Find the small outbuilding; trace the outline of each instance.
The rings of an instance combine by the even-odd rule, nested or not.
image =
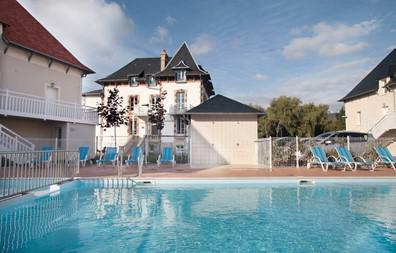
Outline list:
[[[256,164],[256,151],[255,140],[257,140],[257,117],[263,114],[261,111],[239,102],[221,95],[217,95],[185,113],[191,117],[190,131],[191,141],[191,158],[190,162],[192,167],[208,167],[221,165],[246,164]]]

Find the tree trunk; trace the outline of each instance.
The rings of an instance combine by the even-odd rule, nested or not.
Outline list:
[[[116,137],[117,139],[116,130],[116,126],[114,126],[114,136],[115,146],[117,149],[117,142]]]

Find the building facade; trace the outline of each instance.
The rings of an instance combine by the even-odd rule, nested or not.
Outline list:
[[[0,118],[1,130],[7,133],[2,138],[14,138],[14,142],[24,142],[29,148],[23,150],[39,149],[43,146],[51,146],[58,149],[74,149],[81,145],[88,145],[94,149],[94,130],[98,120],[95,108],[81,106],[82,78],[94,72],[80,62],[30,14],[16,0],[5,0],[0,2]],[[0,149],[5,150],[15,149],[12,147],[3,145]]]
[[[396,48],[391,53],[384,58],[366,77],[343,98],[339,101],[345,102],[346,126],[346,130],[372,133],[375,138],[382,137],[396,137]]]
[[[161,52],[160,57],[148,58],[136,58],[125,66],[106,77],[96,81],[103,86],[104,102],[111,89],[117,87],[124,101],[124,106],[129,108],[128,116],[129,120],[127,125],[119,127],[117,134],[120,140],[118,143],[124,146],[134,137],[138,139],[146,135],[157,135],[158,131],[156,126],[151,125],[148,119],[148,110],[155,103],[162,92],[167,92],[163,103],[166,111],[165,118],[164,127],[161,132],[162,138],[168,138],[167,142],[177,142],[178,136],[181,139],[187,135],[188,123],[185,117],[184,112],[202,103],[214,94],[210,74],[199,65],[194,58],[186,42],[184,42],[175,53],[173,57],[168,56],[165,50]],[[113,131],[104,131],[100,138],[104,138],[113,136]]]

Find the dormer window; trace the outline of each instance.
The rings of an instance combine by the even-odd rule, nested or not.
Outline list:
[[[187,65],[181,60],[177,65],[172,68],[175,72],[175,76],[176,82],[186,82],[187,80],[186,73],[188,68],[189,69],[190,69],[188,65]]]
[[[148,79],[148,87],[155,87],[157,85],[156,80],[153,76],[150,76]]]
[[[177,70],[176,73],[176,81],[179,82],[183,82],[187,81],[186,74],[186,70],[184,69],[180,69],[182,70]]]
[[[138,86],[138,82],[137,77],[129,77],[129,84],[131,87],[135,87]]]

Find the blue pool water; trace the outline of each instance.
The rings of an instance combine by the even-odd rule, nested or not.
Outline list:
[[[261,252],[396,252],[396,184],[325,184],[312,187],[298,187],[294,185],[198,185],[194,187],[152,187],[113,189],[98,187],[88,183],[80,182],[60,193],[0,208],[0,251],[7,252]]]

